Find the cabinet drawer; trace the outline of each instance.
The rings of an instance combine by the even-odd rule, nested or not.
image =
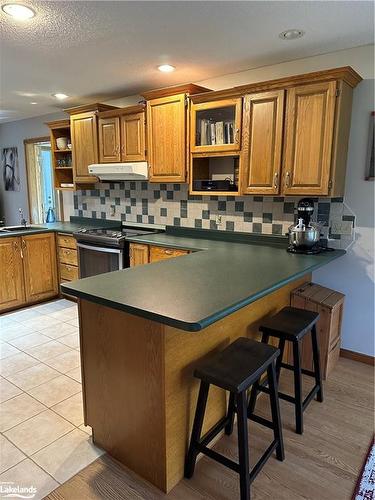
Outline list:
[[[57,236],[57,242],[59,247],[63,247],[67,248],[76,249],[76,241],[74,237],[69,235],[61,234],[59,233]]]
[[[78,265],[77,252],[78,251],[70,248],[65,248],[59,247],[58,250],[58,254],[60,263],[70,264],[76,266]]]
[[[151,246],[150,249],[150,261],[151,263],[159,261],[184,255],[188,254],[190,252],[187,250],[185,250],[170,248]]]
[[[62,280],[70,281],[79,279],[78,278],[78,267],[76,266],[60,263],[60,276]]]

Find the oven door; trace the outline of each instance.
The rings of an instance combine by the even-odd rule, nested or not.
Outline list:
[[[100,274],[119,270],[124,268],[124,253],[123,249],[117,249],[90,245],[79,242],[77,244],[78,249],[79,271],[80,278],[84,278]]]

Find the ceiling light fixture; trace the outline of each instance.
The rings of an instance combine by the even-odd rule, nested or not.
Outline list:
[[[31,105],[35,105],[39,103],[36,102],[30,102]]]
[[[168,64],[158,65],[158,70],[162,72],[169,73],[175,71],[176,68],[173,66]]]
[[[52,96],[56,98],[56,99],[63,100],[69,97],[68,95],[61,93],[56,93],[52,95]]]
[[[16,3],[8,3],[6,4],[2,5],[1,9],[8,15],[12,17],[17,20],[23,20],[21,21],[32,19],[36,14],[34,10],[28,6]]]
[[[306,33],[302,30],[298,29],[288,29],[290,30],[283,31],[283,32],[279,34],[279,37],[284,40],[292,40],[300,38],[304,36],[305,34]]]

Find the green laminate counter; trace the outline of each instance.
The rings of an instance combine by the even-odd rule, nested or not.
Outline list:
[[[83,279],[62,285],[62,290],[71,295],[188,331],[199,331],[241,308],[343,255],[344,251],[337,250],[312,256],[290,254],[285,251],[286,246],[262,244],[219,241],[161,233],[131,238],[133,242],[155,245],[189,249],[193,253],[176,258]]]

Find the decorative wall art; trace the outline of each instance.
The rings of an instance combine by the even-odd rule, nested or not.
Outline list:
[[[5,191],[20,191],[20,178],[19,169],[18,154],[17,147],[9,147],[7,148],[3,148],[2,153],[2,157],[1,164],[2,172],[4,187]]]

